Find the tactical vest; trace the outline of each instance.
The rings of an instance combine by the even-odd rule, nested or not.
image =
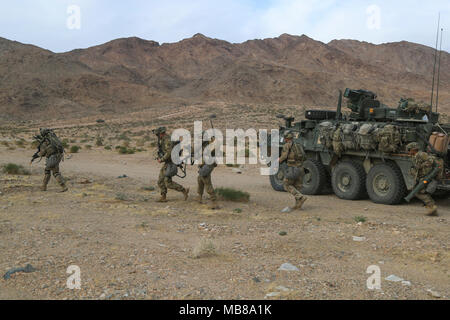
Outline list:
[[[301,145],[297,143],[292,143],[292,145],[289,151],[287,160],[287,164],[290,166],[301,166],[303,163],[305,159],[305,154],[303,149]]]

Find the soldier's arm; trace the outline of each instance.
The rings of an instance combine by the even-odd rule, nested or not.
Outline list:
[[[50,146],[48,142],[49,141],[44,141],[41,145],[38,154],[40,157],[44,157],[48,154]]]
[[[164,139],[163,143],[163,147],[164,155],[160,160],[164,162],[167,161],[171,158],[172,147],[172,143],[170,139]]]
[[[279,163],[281,163],[287,160],[288,155],[290,147],[290,144],[292,143],[287,143],[283,146],[281,155],[279,159]]]

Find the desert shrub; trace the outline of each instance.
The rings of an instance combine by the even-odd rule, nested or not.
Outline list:
[[[211,240],[205,239],[203,239],[194,247],[193,252],[193,257],[197,259],[199,258],[203,258],[215,256],[217,255],[216,249],[214,244]]]
[[[3,141],[0,143],[6,147],[9,147],[9,143],[6,141]]]
[[[123,193],[117,193],[115,197],[116,200],[124,201],[128,201],[129,200],[127,195]]]
[[[249,193],[238,190],[237,190],[230,188],[218,188],[214,191],[218,196],[220,198],[223,200],[238,202],[248,202],[250,197]]]
[[[108,145],[103,148],[106,150],[110,150],[113,148],[109,145]]]
[[[16,141],[15,140],[15,144],[19,147],[23,148],[25,144],[25,140],[24,139],[20,139]]]
[[[90,145],[85,145],[85,147],[87,150],[91,150],[92,148],[92,146]]]
[[[70,147],[70,153],[78,153],[81,148],[80,146],[74,145]]]
[[[363,216],[355,216],[354,219],[356,222],[361,222],[363,223],[367,221],[367,218]]]
[[[23,166],[11,163],[10,163],[3,165],[2,170],[2,171],[7,174],[22,175],[30,175],[30,172],[23,167]]]
[[[101,147],[99,146],[103,146],[104,139],[101,137],[97,137],[96,142],[96,146]]]
[[[61,141],[63,148],[68,149],[69,147],[69,141],[68,139],[64,139]]]
[[[137,151],[133,148],[128,148],[124,146],[119,146],[119,148],[115,148],[118,150],[119,154],[133,154]]]

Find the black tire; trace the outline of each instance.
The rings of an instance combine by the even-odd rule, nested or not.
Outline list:
[[[321,120],[336,119],[336,111],[318,110],[306,110],[305,114],[305,118],[309,120]]]
[[[398,166],[392,162],[387,162],[382,164],[378,164],[371,168],[367,176],[366,186],[369,197],[375,203],[392,205],[401,203],[406,195],[407,190],[402,173]]]
[[[358,200],[363,198],[367,195],[366,190],[366,175],[365,171],[363,167],[360,163],[353,161],[343,161],[338,163],[332,172],[332,187],[334,192],[339,198],[349,200]]]
[[[285,192],[283,185],[284,174],[282,169],[280,168],[279,167],[278,173],[269,176],[271,185],[274,190],[282,192]]]
[[[327,186],[327,180],[328,174],[325,166],[319,161],[313,159],[305,160],[303,167],[305,170],[305,175],[303,179],[303,184],[302,188],[301,193],[307,195],[314,195],[323,194]]]

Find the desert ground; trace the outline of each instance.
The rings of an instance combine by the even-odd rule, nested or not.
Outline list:
[[[54,123],[57,135],[67,139],[69,151],[74,144],[83,147],[76,153],[67,153],[65,161],[61,163],[61,171],[68,182],[69,192],[58,194],[59,188],[53,177],[46,193],[39,190],[43,174],[44,161],[29,166],[29,161],[35,150],[31,144],[31,136],[37,133],[38,124],[9,124],[0,129],[0,165],[11,163],[22,165],[29,175],[0,173],[0,272],[2,276],[9,270],[31,264],[35,270],[30,273],[16,272],[8,279],[0,278],[0,299],[448,299],[450,295],[450,254],[449,247],[450,198],[438,199],[439,217],[426,217],[421,203],[417,201],[396,206],[377,205],[368,200],[352,201],[339,200],[335,195],[310,196],[302,210],[282,213],[284,208],[293,204],[292,195],[272,190],[268,177],[259,175],[259,165],[243,165],[240,170],[222,165],[213,171],[213,184],[217,187],[227,187],[249,192],[249,202],[220,201],[220,209],[212,210],[205,204],[195,203],[197,167],[188,167],[187,178],[175,180],[191,189],[189,199],[184,201],[181,194],[169,190],[167,203],[156,203],[159,194],[156,183],[160,165],[154,159],[154,141],[145,122],[108,122],[104,126],[91,119],[83,124]],[[67,289],[66,282],[69,276],[66,271],[70,265],[80,266],[82,289]],[[367,289],[367,267],[377,265],[381,272],[381,290]],[[175,118],[161,112],[155,125],[175,125],[178,120],[189,121],[188,115],[179,112]],[[278,270],[286,262],[295,267],[293,271]],[[121,154],[114,146],[121,146],[134,152]],[[393,274],[405,281],[389,281]],[[276,122],[262,121],[266,125],[275,126]],[[239,113],[229,113],[239,119]]]

